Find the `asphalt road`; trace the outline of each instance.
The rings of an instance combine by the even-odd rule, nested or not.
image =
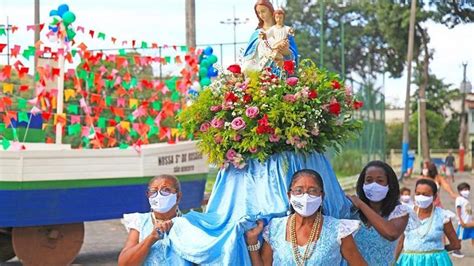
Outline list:
[[[92,222],[85,223],[85,236],[84,243],[80,253],[72,264],[81,265],[116,265],[119,252],[122,248],[127,235],[126,231],[119,220],[110,220],[106,221]],[[454,265],[474,265],[474,248],[469,241],[463,241],[462,247],[465,257],[461,259],[452,257]],[[453,185],[454,190],[459,182],[468,182],[474,189],[474,179],[471,174],[457,174],[455,183]],[[443,204],[447,209],[454,210],[454,200],[449,197],[446,192],[442,191],[441,194]],[[402,186],[407,186],[413,190],[415,179],[403,181]],[[20,265],[17,259],[15,258],[4,265]]]

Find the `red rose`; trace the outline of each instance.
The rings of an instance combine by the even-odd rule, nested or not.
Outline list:
[[[258,121],[258,125],[261,126],[268,126],[268,115],[266,114],[264,114],[262,118],[259,120]]]
[[[226,69],[229,70],[231,72],[235,74],[241,74],[241,69],[240,65],[236,64],[232,65],[231,65]]]
[[[309,99],[313,99],[317,98],[317,91],[315,90],[310,90],[308,96]]]
[[[363,107],[364,103],[361,101],[354,101],[353,106],[355,110],[357,110]]]
[[[330,113],[336,115],[336,116],[340,114],[341,110],[341,107],[339,103],[337,102],[333,102],[329,104],[328,109]]]
[[[228,102],[236,102],[238,101],[238,97],[232,92],[228,92],[225,96],[225,101]]]
[[[331,83],[332,88],[335,89],[339,89],[341,88],[341,84],[336,80],[333,80]]]
[[[247,94],[246,93],[243,97],[244,104],[245,103],[250,103],[252,100],[252,96],[251,96]]]
[[[286,60],[288,61],[284,61],[284,65],[283,66],[284,70],[288,72],[290,75],[294,73],[295,66],[294,61],[290,60]]]

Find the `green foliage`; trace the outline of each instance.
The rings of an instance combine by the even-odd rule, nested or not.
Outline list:
[[[360,151],[356,150],[344,150],[333,158],[331,161],[334,171],[340,176],[350,176],[358,174],[360,172],[363,159],[363,155]]]
[[[403,123],[394,123],[396,124],[391,124],[386,126],[386,132],[385,130],[386,138],[385,137],[386,144],[386,148],[387,150],[394,149],[400,149],[401,147],[403,132]],[[414,143],[410,143],[412,147],[416,144]]]
[[[290,78],[281,80],[266,70],[259,73],[251,73],[247,76],[240,74],[221,74],[217,80],[198,95],[193,104],[181,113],[178,119],[181,123],[186,134],[201,139],[199,146],[202,152],[208,155],[210,162],[219,165],[232,162],[236,167],[243,167],[247,159],[265,160],[269,155],[285,151],[309,152],[313,151],[324,152],[327,148],[340,145],[356,134],[361,129],[361,122],[352,118],[355,100],[343,86],[337,75],[320,69],[311,60],[303,60],[298,71],[299,78]],[[243,128],[236,127],[237,121],[244,124]],[[254,115],[250,114],[250,109],[254,110]]]

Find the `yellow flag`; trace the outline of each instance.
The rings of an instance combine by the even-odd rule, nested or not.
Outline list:
[[[129,108],[134,108],[138,107],[138,99],[130,98],[129,103]]]
[[[8,93],[13,94],[13,84],[5,83],[3,85],[3,93]]]
[[[64,91],[65,101],[69,101],[69,100],[71,97],[75,97],[76,95],[76,91],[72,89],[67,89]]]
[[[121,128],[126,129],[124,130],[130,131],[130,122],[125,121],[121,121],[120,124]]]
[[[115,131],[115,127],[107,127],[107,133],[109,136],[113,135]]]

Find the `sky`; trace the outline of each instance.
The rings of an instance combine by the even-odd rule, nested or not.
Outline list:
[[[80,0],[60,1],[52,0],[40,1],[40,21],[47,23],[51,21],[49,14],[50,10],[55,9],[61,4],[68,4],[71,11],[76,14],[75,26],[82,26],[87,30],[92,29],[98,32],[104,32],[109,39],[111,35],[120,40],[131,40],[155,42],[161,45],[185,45],[185,0],[136,0],[132,1],[118,0]],[[236,26],[236,42],[247,42],[257,24],[257,19],[253,10],[254,0],[196,0],[196,11],[197,45],[225,43],[230,44],[223,46],[222,53],[219,45],[214,45],[214,52],[220,59],[220,63],[225,67],[235,62],[233,48],[234,37],[233,26],[219,23],[233,17],[234,7],[236,16],[242,20],[249,19],[248,23]],[[474,81],[474,23],[456,26],[453,30],[441,25],[428,22],[427,26],[431,39],[430,48],[436,50],[431,65],[431,72],[457,87],[462,80],[462,62],[468,62],[467,80]],[[0,24],[6,24],[7,15],[11,24],[19,26],[20,30],[11,36],[10,44],[33,45],[33,31],[26,31],[26,25],[34,24],[34,0],[0,0]],[[403,106],[406,90],[406,76],[399,79],[391,79],[386,76],[384,89],[387,102],[397,106]],[[119,43],[115,45],[108,41],[92,39],[86,34],[78,33],[76,40],[85,42],[90,48],[118,48],[123,47]],[[238,55],[245,45],[241,44],[236,46]],[[6,64],[6,56],[0,56],[0,64]],[[6,43],[6,36],[0,36],[0,43]],[[45,43],[47,38],[43,33],[41,38]],[[378,84],[382,85],[382,75],[378,79]],[[159,55],[156,50],[149,53],[153,55]],[[412,92],[416,89],[412,85]]]

